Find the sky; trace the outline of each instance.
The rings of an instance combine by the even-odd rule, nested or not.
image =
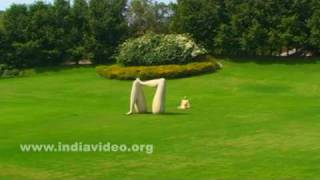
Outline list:
[[[0,0],[0,10],[4,10],[9,7],[12,3],[21,4],[29,4],[34,2],[36,0]],[[162,2],[166,2],[166,3],[170,2],[174,2],[176,0],[158,0],[156,1]],[[54,0],[43,0],[43,1],[47,2],[51,2]]]

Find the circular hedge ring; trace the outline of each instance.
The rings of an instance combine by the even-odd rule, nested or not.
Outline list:
[[[127,67],[118,65],[104,66],[98,66],[96,69],[98,74],[103,77],[111,79],[128,80],[132,80],[138,78],[145,80],[159,78],[165,78],[170,79],[187,77],[197,75],[213,72],[220,68],[220,64],[213,61],[209,62],[199,62],[191,63],[183,65],[172,65],[150,66],[131,66]]]

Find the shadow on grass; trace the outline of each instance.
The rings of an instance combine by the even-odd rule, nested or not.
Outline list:
[[[187,115],[190,113],[184,112],[167,112],[163,114],[161,114],[159,115],[166,116],[178,116]]]
[[[309,64],[316,64],[320,62],[320,57],[273,57],[269,56],[261,57],[255,57],[249,56],[245,57],[243,56],[239,57],[229,56],[227,57],[216,57],[216,58],[238,63],[243,63],[252,62],[258,64],[266,65],[271,64],[279,64],[290,65]]]
[[[132,114],[135,115],[147,115],[162,116],[182,116],[187,115],[190,113],[184,112],[167,112],[159,114],[154,114],[151,112],[147,112],[145,113]]]

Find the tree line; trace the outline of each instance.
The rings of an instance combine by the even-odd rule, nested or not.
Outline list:
[[[254,56],[276,56],[286,51],[296,49],[295,55],[299,56],[308,54],[315,55],[319,53],[320,45],[320,0],[248,0],[244,1],[234,0],[178,0],[175,11],[176,13],[173,22],[175,32],[186,32],[191,34],[215,54]]]
[[[30,5],[13,5],[0,15],[0,62],[20,67],[55,65],[71,61],[77,63],[82,59],[89,59],[95,63],[108,63],[113,62],[118,45],[129,38],[140,36],[148,32],[161,33],[188,33],[199,43],[208,49],[212,54],[219,55],[264,56],[277,56],[283,52],[295,49],[295,55],[299,56],[320,54],[320,1],[316,0],[249,0],[245,1],[235,0],[179,0],[175,3],[166,4],[148,0],[75,0],[71,2],[67,0],[55,0],[53,4],[38,1]]]
[[[2,30],[0,34],[2,55],[2,59],[5,63],[21,67],[26,67],[52,65],[56,65],[68,61],[78,61],[84,58],[88,58],[97,63],[108,61],[113,54],[118,43],[123,40],[126,34],[127,24],[123,14],[126,4],[126,0],[91,0],[89,3],[85,0],[75,0],[72,5],[67,0],[55,0],[53,4],[49,4],[39,1],[31,5],[13,5],[4,13]]]

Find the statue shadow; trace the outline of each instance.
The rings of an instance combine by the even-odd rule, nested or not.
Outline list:
[[[180,116],[187,115],[190,113],[184,112],[167,112],[159,114],[154,114],[151,112],[147,112],[145,113],[140,113],[143,115],[148,115],[163,116]]]
[[[167,112],[159,115],[166,116],[179,116],[188,115],[188,113],[184,112]]]

